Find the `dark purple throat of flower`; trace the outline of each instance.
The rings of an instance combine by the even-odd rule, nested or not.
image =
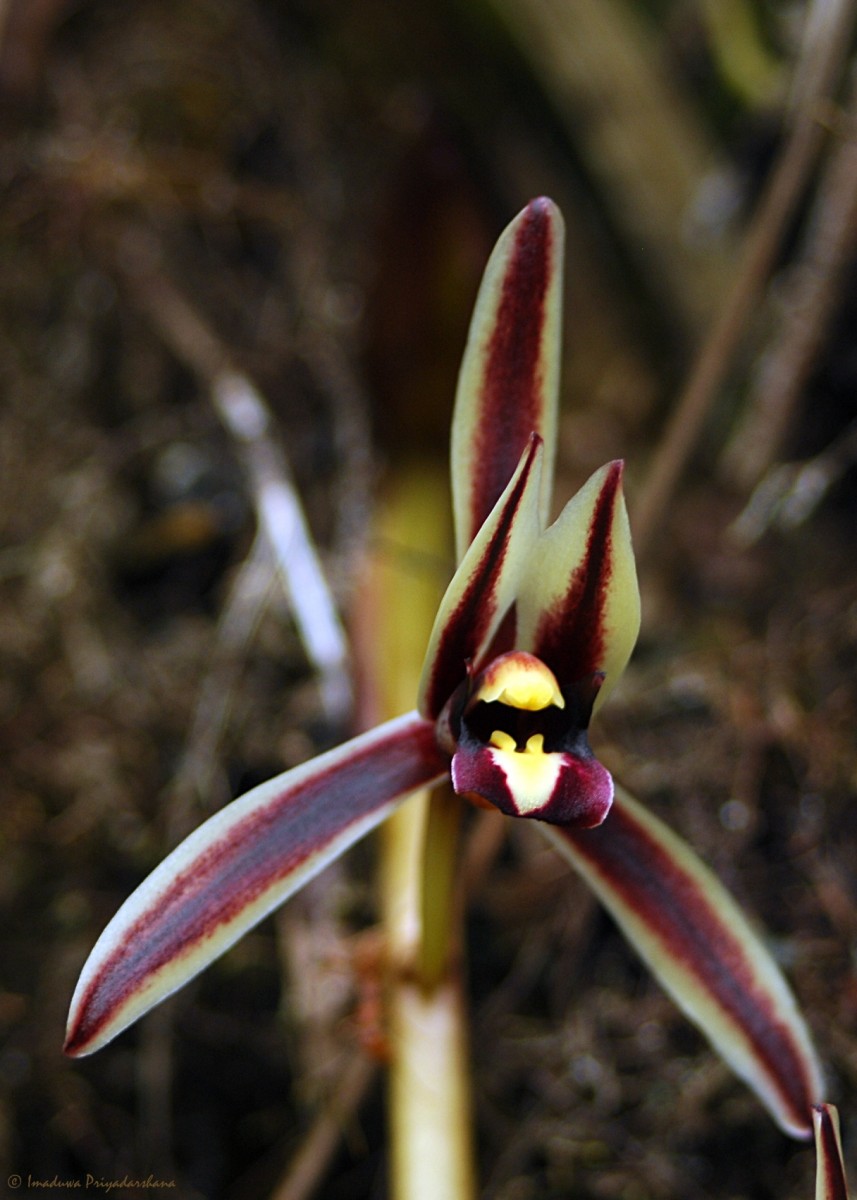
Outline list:
[[[474,679],[469,679],[457,690],[441,723],[441,742],[453,752],[451,771],[453,785],[457,794],[471,794],[486,800],[508,815],[533,818],[573,828],[590,828],[604,821],[613,799],[613,778],[592,754],[587,737],[588,722],[603,676],[597,673],[562,689],[550,669],[532,655],[517,650],[500,656]]]

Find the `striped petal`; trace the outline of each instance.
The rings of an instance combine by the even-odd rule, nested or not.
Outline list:
[[[838,1111],[833,1105],[821,1104],[814,1107],[812,1112],[817,1161],[816,1174],[816,1200],[848,1200],[848,1194],[840,1135]]]
[[[561,349],[562,276],[564,228],[560,212],[550,199],[540,198],[531,202],[503,232],[488,262],[477,299],[459,377],[452,431],[451,469],[457,552],[459,561],[506,486],[533,431],[539,433],[546,445],[546,466],[541,486],[541,521],[546,524],[551,496]]]
[[[540,828],[588,882],[658,979],[734,1070],[752,1087],[784,1130],[797,1138],[811,1137],[811,1109],[821,1093],[820,1072],[808,1032],[781,973],[732,898],[684,841],[617,787],[612,810],[600,828],[577,832],[541,824]]]
[[[216,813],[170,854],[126,902],[106,928],[85,965],[72,1001],[64,1050],[76,1057],[93,1052],[208,965],[262,918],[383,819],[410,793],[447,775],[449,761],[436,748],[433,726],[412,712],[265,783]]]
[[[595,704],[600,705],[624,669],[635,644],[640,624],[640,602],[629,525],[622,490],[622,462],[614,462],[598,470],[566,506],[559,518],[541,537],[531,553],[517,602],[518,646],[536,655],[550,667],[563,687],[600,672],[606,676]]]
[[[429,642],[419,690],[418,710],[426,717],[436,719],[455,690],[465,678],[469,663],[476,665],[512,604],[528,564],[527,555],[536,543],[540,532],[539,511],[543,449],[540,437],[531,437],[515,472],[466,553],[441,602]]]

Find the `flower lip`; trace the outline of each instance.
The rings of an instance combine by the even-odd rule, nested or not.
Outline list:
[[[485,740],[463,724],[460,743],[452,761],[451,773],[454,788],[458,794],[488,802],[505,814],[516,817],[529,817],[574,828],[590,828],[601,823],[608,813],[613,797],[613,784],[610,775],[592,754],[583,731],[576,737],[574,750],[546,751],[544,733],[514,734],[496,727]]]

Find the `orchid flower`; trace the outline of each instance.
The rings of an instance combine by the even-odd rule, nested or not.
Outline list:
[[[589,721],[615,685],[633,650],[641,616],[620,461],[598,470],[549,526],[548,522],[557,423],[563,226],[552,201],[532,201],[504,232],[489,262],[477,302],[459,381],[452,435],[453,509],[460,562],[442,602],[429,642],[416,709],[252,790],[217,813],[179,845],[125,903],[100,937],[81,975],[71,1006],[65,1051],[76,1057],[96,1050],[198,972],[416,791],[449,778],[457,794],[517,818],[531,818],[597,894],[665,988],[791,1135],[809,1139],[821,1090],[819,1068],[804,1022],[777,966],[734,902],[688,845],[617,786],[589,747]]]

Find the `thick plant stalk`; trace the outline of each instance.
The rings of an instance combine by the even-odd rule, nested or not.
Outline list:
[[[471,1140],[470,1088],[464,1003],[457,966],[448,956],[446,968],[438,982],[425,986],[415,970],[421,956],[415,937],[420,931],[419,908],[420,857],[429,808],[439,801],[424,792],[401,810],[383,830],[384,862],[383,900],[390,961],[387,1012],[390,1053],[388,1108],[389,1112],[390,1200],[437,1200],[438,1195],[453,1200],[470,1200],[475,1195]]]
[[[460,977],[460,945],[452,893],[456,825],[447,794],[421,793],[405,804],[385,826],[382,835],[382,904],[388,963],[386,1016],[389,1048],[390,1197],[394,1200],[469,1200],[475,1193],[471,1132],[469,1067],[464,1006]],[[387,493],[376,529],[375,549],[362,596],[356,639],[367,715],[372,721],[413,701],[426,642],[448,571],[447,490],[442,467],[409,467],[398,472]],[[424,887],[430,869],[431,887]]]

